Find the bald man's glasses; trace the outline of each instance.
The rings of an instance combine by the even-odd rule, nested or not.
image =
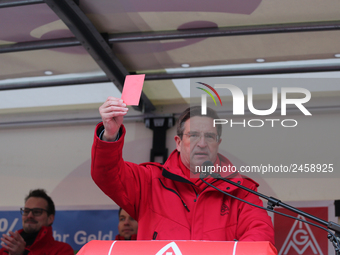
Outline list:
[[[187,136],[190,140],[190,142],[195,142],[199,141],[203,136],[205,140],[208,143],[214,143],[218,142],[219,138],[219,136],[217,134],[213,133],[206,133],[194,132],[190,132],[188,133],[183,135]]]

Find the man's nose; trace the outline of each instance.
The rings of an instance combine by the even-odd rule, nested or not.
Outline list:
[[[32,211],[30,211],[27,215],[26,217],[29,218],[33,218],[34,216]]]
[[[204,135],[201,135],[197,143],[198,146],[203,147],[207,146],[207,143],[205,139]]]

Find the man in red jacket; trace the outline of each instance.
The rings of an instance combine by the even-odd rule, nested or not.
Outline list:
[[[13,232],[9,231],[9,235],[3,234],[1,240],[4,244],[2,249],[0,249],[0,255],[4,254],[15,255],[24,255],[28,254],[37,255],[43,255],[47,254],[52,255],[73,255],[74,252],[71,246],[65,243],[54,240],[52,233],[52,228],[51,226],[54,220],[55,212],[55,207],[52,199],[48,196],[44,190],[38,189],[34,190],[31,190],[29,194],[25,199],[25,207],[20,209],[22,216],[22,221],[23,229]]]
[[[274,244],[274,233],[271,220],[266,211],[254,207],[222,193],[204,183],[199,177],[195,169],[207,160],[225,169],[232,167],[231,161],[218,153],[218,148],[221,141],[221,125],[213,126],[213,119],[218,119],[217,113],[208,107],[207,115],[201,115],[201,107],[195,107],[189,108],[183,112],[179,118],[177,126],[177,135],[175,136],[176,148],[171,154],[164,165],[150,162],[138,165],[130,162],[125,162],[122,157],[122,150],[126,131],[122,120],[128,109],[121,99],[109,97],[100,108],[100,112],[103,122],[97,125],[92,150],[91,174],[93,179],[102,191],[128,212],[132,217],[138,221],[138,240],[178,240],[249,241],[269,241]],[[231,194],[254,204],[262,206],[262,202],[257,196],[218,179],[210,178],[205,178],[206,181]],[[223,173],[229,179],[256,191],[258,184],[252,180],[244,177],[237,173]]]

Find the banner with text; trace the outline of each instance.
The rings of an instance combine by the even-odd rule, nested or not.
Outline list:
[[[70,244],[75,251],[78,251],[83,245],[92,240],[114,240],[116,235],[118,234],[118,210],[66,210],[64,211],[57,211],[56,214],[55,220],[52,226],[53,228],[53,237],[57,240]],[[14,231],[22,228],[22,224],[20,212],[19,211],[0,211],[0,235],[8,233],[10,231]]]

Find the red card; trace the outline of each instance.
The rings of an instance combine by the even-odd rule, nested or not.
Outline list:
[[[140,100],[141,93],[142,91],[145,74],[142,74],[138,75],[128,75],[126,76],[121,97],[126,105],[138,105]]]

